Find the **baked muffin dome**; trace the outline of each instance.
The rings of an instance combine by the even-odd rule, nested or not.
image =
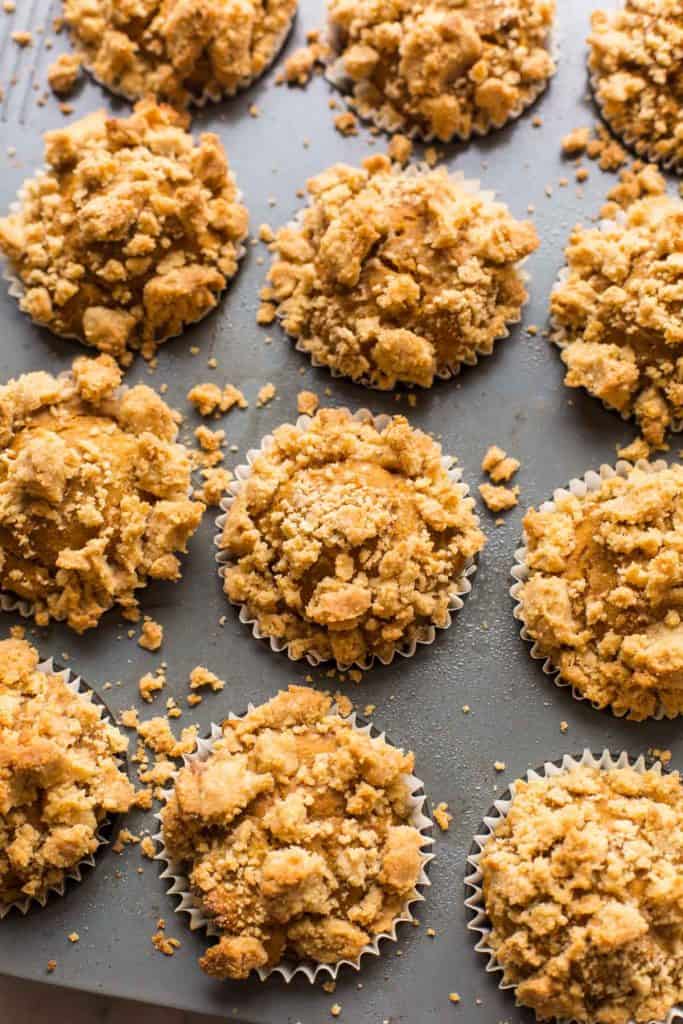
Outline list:
[[[181,108],[191,103],[233,95],[263,73],[277,55],[287,35],[297,7],[296,0],[278,0],[274,4],[261,0],[147,0],[142,4],[116,2],[112,0],[64,0],[64,18],[76,47],[84,52],[86,63],[97,79],[113,91],[132,100],[151,95]]]
[[[551,504],[528,512],[524,521],[526,579],[519,589],[519,614],[540,654],[545,655],[579,694],[600,707],[611,706],[616,713],[639,721],[661,712],[672,718],[683,711],[683,626],[680,607],[680,582],[683,577],[683,530],[680,511],[683,506],[683,466],[640,463],[614,475],[602,474],[600,481],[593,481],[584,495],[557,491]]]
[[[0,221],[0,245],[22,287],[21,308],[35,320],[57,334],[72,336],[128,364],[134,348],[151,357],[157,345],[213,310],[228,280],[235,275],[248,220],[218,136],[206,132],[197,145],[183,126],[183,118],[169,108],[143,100],[128,119],[115,119],[100,111],[44,137],[48,172],[24,183],[18,210]]]
[[[612,10],[597,10],[592,15],[591,24],[589,65],[596,99],[603,115],[616,134],[647,158],[683,170],[683,82],[680,71],[683,60],[683,8],[678,0],[626,0],[625,4]]]
[[[555,0],[509,0],[504,5],[494,0],[464,0],[456,5],[440,0],[399,0],[393,3],[376,3],[371,0],[328,0],[328,30],[335,59],[329,76],[352,94],[354,110],[387,130],[401,130],[446,142],[456,137],[464,139],[502,126],[537,98],[556,69],[548,47],[555,13]]]
[[[161,818],[166,855],[182,866],[201,914],[219,930],[219,940],[199,962],[206,973],[219,978],[245,978],[252,969],[270,969],[284,960],[334,965],[343,959],[355,962],[376,936],[392,930],[393,923],[414,897],[426,855],[421,848],[427,841],[414,824],[409,775],[413,767],[413,756],[359,730],[333,710],[329,696],[305,687],[292,686],[241,718],[223,721],[223,732],[206,760],[193,760],[180,771]]]
[[[96,625],[104,612],[117,604],[128,618],[137,618],[137,591],[151,580],[176,580],[181,576],[178,555],[199,525],[204,505],[189,500],[191,469],[190,452],[175,441],[179,417],[145,384],[119,390],[121,375],[113,359],[105,354],[95,359],[77,358],[71,374],[55,377],[43,372],[28,373],[0,388],[0,588],[30,602],[37,623],[46,624],[50,619],[63,620],[79,633]]]
[[[504,982],[514,985],[518,1002],[535,1010],[538,1019],[576,1020],[582,1024],[622,1024],[665,1020],[670,1009],[683,998],[683,914],[679,897],[683,867],[683,789],[678,773],[640,772],[630,767],[595,768],[581,763],[558,775],[515,783],[515,793],[508,812],[485,845],[479,860],[485,909],[492,929],[485,940],[504,971]]]
[[[347,409],[319,411],[308,426],[283,425],[273,433],[273,443],[252,462],[250,473],[229,509],[219,543],[229,560],[224,569],[224,590],[232,602],[243,604],[250,619],[255,619],[263,636],[281,639],[293,659],[311,655],[316,660],[336,659],[339,664],[367,663],[374,655],[387,662],[397,650],[412,646],[436,627],[450,624],[449,603],[470,562],[485,544],[470,498],[462,496],[466,488],[452,481],[443,465],[441,447],[398,415],[381,428],[370,419],[353,418]]]
[[[310,203],[293,223],[280,229],[270,249],[276,254],[261,299],[275,307],[284,328],[316,364],[382,389],[394,388],[399,382],[431,387],[435,376],[448,376],[458,367],[492,351],[495,340],[507,334],[507,325],[518,321],[527,295],[518,264],[540,244],[532,223],[516,221],[503,204],[495,202],[445,170],[399,170],[384,157],[370,157],[361,169],[339,164],[308,181]]]
[[[31,898],[43,902],[50,889],[58,888],[81,861],[92,855],[100,844],[98,831],[107,815],[127,812],[133,802],[134,790],[118,763],[129,742],[116,728],[101,718],[99,707],[73,691],[59,675],[38,670],[38,652],[24,640],[0,640],[0,907]]]
[[[636,201],[614,222],[604,223],[601,227],[575,228],[566,251],[567,270],[551,294],[551,310],[555,339],[562,349],[562,358],[568,368],[565,383],[573,387],[582,387],[625,416],[635,416],[648,443],[661,446],[668,426],[683,419],[683,310],[680,297],[680,265],[683,258],[683,201],[662,194]]]

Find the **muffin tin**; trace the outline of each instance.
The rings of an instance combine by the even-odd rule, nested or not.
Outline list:
[[[457,455],[471,490],[482,480],[478,466],[489,444],[498,443],[523,462],[518,477],[522,503],[499,528],[485,509],[480,517],[489,539],[464,607],[431,646],[342,686],[360,710],[375,703],[374,724],[416,755],[416,770],[433,805],[446,800],[454,817],[449,832],[436,832],[428,898],[418,907],[419,927],[401,925],[398,942],[362,964],[362,971],[342,970],[333,995],[302,979],[219,983],[203,976],[195,961],[204,944],[176,912],[157,864],[129,846],[120,856],[106,846],[83,881],[24,917],[13,913],[0,923],[0,973],[210,1014],[245,1024],[321,1024],[338,1002],[343,1022],[435,1024],[533,1020],[486,972],[467,926],[464,883],[471,840],[491,802],[528,768],[584,747],[645,753],[651,747],[672,749],[674,768],[683,763],[683,743],[678,722],[631,723],[593,709],[552,684],[520,638],[509,591],[523,508],[550,498],[555,487],[615,459],[615,446],[633,439],[636,429],[583,393],[563,388],[560,355],[541,335],[528,336],[527,325],[546,326],[548,299],[572,225],[596,216],[615,177],[586,160],[591,175],[578,198],[572,163],[561,158],[560,137],[598,117],[590,98],[585,65],[590,0],[558,5],[559,72],[537,104],[513,125],[464,146],[438,147],[451,167],[495,190],[519,218],[531,203],[542,246],[528,261],[531,296],[521,324],[488,356],[450,381],[416,393],[416,407],[313,368],[276,325],[260,329],[254,319],[269,257],[264,245],[251,246],[216,313],[160,348],[154,374],[140,358],[128,372],[126,381],[169,385],[165,400],[185,413],[184,437],[200,422],[184,398],[191,384],[209,380],[241,386],[250,402],[248,411],[232,410],[221,423],[228,435],[227,465],[234,469],[271,429],[297,417],[296,393],[307,387],[324,402],[383,413],[405,412],[413,424],[441,436],[445,451]],[[60,626],[27,632],[45,657],[64,653],[115,712],[136,704],[145,718],[163,712],[165,699],[173,695],[186,710],[173,727],[197,722],[205,735],[209,724],[310,674],[315,685],[336,690],[338,682],[255,641],[221,591],[214,558],[215,515],[209,512],[190,545],[181,583],[154,585],[142,594],[143,610],[165,625],[166,640],[156,656],[142,650],[126,635],[130,625],[111,612],[96,630],[79,637]],[[251,234],[265,221],[275,228],[295,215],[303,201],[295,194],[308,177],[336,161],[356,163],[369,153],[386,150],[387,139],[360,125],[358,137],[344,138],[334,130],[328,99],[344,100],[319,76],[305,90],[274,86],[282,61],[322,19],[322,0],[303,0],[288,47],[268,75],[240,97],[196,112],[191,130],[219,132],[251,214]],[[53,96],[39,107],[48,65],[68,44],[62,34],[49,52],[44,45],[59,3],[35,0],[0,18],[0,209],[6,210],[23,180],[42,164],[42,132],[66,123]],[[33,369],[65,370],[82,347],[33,326],[1,287],[0,381]],[[228,679],[225,689],[187,710],[188,674],[199,663]],[[76,118],[101,105],[124,116],[129,109],[85,77],[72,101]],[[162,660],[168,663],[167,690],[148,708],[139,698],[136,680]],[[161,956],[150,944],[160,916],[182,944],[172,959]],[[125,824],[134,833],[157,830],[152,812],[131,814]],[[277,386],[277,398],[264,408],[256,407],[256,392],[267,381]],[[9,33],[28,28],[34,32],[34,46],[20,51]],[[21,617],[3,613],[2,636]],[[66,937],[75,930],[81,939],[73,945]],[[458,991],[457,1007],[447,997]],[[253,103],[261,116],[248,116]]]

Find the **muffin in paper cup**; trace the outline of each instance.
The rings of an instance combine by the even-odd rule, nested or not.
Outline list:
[[[473,839],[467,859],[465,882],[465,906],[471,914],[466,927],[476,936],[475,951],[487,957],[486,974],[503,974],[498,985],[500,991],[515,991],[515,1005],[529,1007],[520,1002],[516,994],[517,985],[504,979],[504,969],[490,943],[491,923],[487,913],[482,886],[483,876],[480,864],[483,851],[499,825],[507,816],[516,793],[517,780],[510,783],[505,792],[494,802]],[[635,756],[626,751],[613,752],[606,748],[597,754],[585,747],[582,752],[574,755],[566,754],[556,760],[544,762],[540,767],[527,770],[522,781],[531,782],[558,777],[582,765],[602,771],[629,768],[641,774],[651,770],[658,775],[668,774],[671,770],[656,758],[642,754]],[[664,1020],[652,1024],[672,1024],[673,1021],[683,1019],[683,1004],[671,1007]],[[559,1024],[577,1024],[576,1019],[552,1018]]]
[[[380,944],[385,940],[398,941],[398,926],[404,922],[416,922],[411,907],[427,899],[424,892],[431,884],[426,868],[435,856],[428,850],[434,841],[432,835],[433,823],[429,815],[429,806],[421,780],[412,774],[402,776],[409,792],[410,815],[409,824],[419,831],[423,840],[420,853],[422,862],[418,882],[389,930],[379,933],[365,946],[356,960],[342,959],[333,963],[289,959],[269,967],[259,967],[254,969],[260,980],[264,981],[272,975],[279,975],[287,984],[297,976],[303,976],[311,983],[327,978],[335,980],[344,965],[360,971],[363,955],[379,956],[382,952]],[[190,931],[204,930],[207,936],[213,938],[221,936],[221,931],[210,918],[206,916],[198,900],[190,890],[188,878],[184,872],[184,864],[173,860],[165,845],[162,815],[157,814],[161,829],[152,837],[159,844],[155,859],[164,867],[159,877],[168,883],[167,894],[178,898],[175,913],[187,915]],[[224,735],[221,726],[211,722],[208,737],[198,738],[195,752],[183,756],[184,766],[209,759],[215,743]],[[328,714],[338,716],[349,722],[354,730],[380,741],[386,740],[384,732],[379,733],[372,724],[365,721],[353,712],[345,717],[334,704]],[[250,703],[244,715],[228,714],[228,720],[241,719],[254,710],[256,705]],[[166,801],[173,790],[169,787],[164,794]],[[174,785],[178,773],[173,776]]]
[[[40,896],[27,896],[20,900],[7,904],[0,901],[0,922],[14,909],[24,916],[35,906],[45,907],[51,896],[64,896],[68,881],[79,882],[83,879],[83,869],[96,867],[96,857],[102,847],[109,845],[118,814],[108,814],[99,824],[95,836],[98,843],[97,851],[80,860],[76,865],[65,871],[62,880],[57,884],[50,887]],[[74,675],[70,669],[56,665],[52,657],[39,663],[36,667],[35,671],[60,677],[67,687],[83,701],[94,704],[98,709],[100,719],[105,720],[114,725],[114,719],[105,703],[87,683],[79,676]],[[123,774],[126,774],[126,755],[119,755],[115,760]]]
[[[465,562],[462,572],[453,582],[449,600],[449,614],[443,626],[432,625],[422,628],[416,638],[406,644],[396,646],[389,657],[384,658],[377,654],[349,663],[335,662],[339,671],[346,671],[355,666],[362,670],[369,670],[377,659],[384,665],[390,665],[397,654],[405,658],[412,657],[420,645],[431,645],[437,637],[437,629],[447,629],[451,626],[454,616],[464,605],[464,599],[472,589],[471,577],[476,573],[477,564],[474,557],[468,557]],[[220,503],[221,513],[216,520],[217,532],[213,540],[217,550],[215,558],[218,568],[218,576],[224,581],[227,568],[235,563],[221,546],[222,536],[228,513],[235,499],[250,476],[252,464],[257,457],[271,448],[274,442],[272,435],[266,435],[258,448],[247,451],[247,463],[235,467],[234,478],[228,486],[228,492]],[[285,652],[292,661],[299,661],[303,656],[313,668],[334,659],[321,659],[316,653],[310,651],[298,656],[292,652],[291,645],[284,638],[264,635],[256,617],[251,613],[245,603],[230,600],[232,604],[239,608],[239,621],[251,627],[252,634],[257,640],[268,639],[272,652]],[[462,481],[462,470],[455,466],[455,460],[452,456],[444,455],[441,460],[451,482],[456,486],[458,495],[463,498],[469,498],[470,492],[468,485]],[[362,408],[353,413],[352,419],[361,422],[370,422],[381,432],[391,421],[392,417],[384,414],[375,416],[368,409]],[[312,416],[302,415],[296,421],[295,426],[304,431],[310,427]],[[336,411],[351,415],[347,408],[343,407]],[[475,515],[475,525],[479,525],[479,518]]]

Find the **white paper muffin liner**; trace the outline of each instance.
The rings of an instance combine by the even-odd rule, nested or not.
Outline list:
[[[460,576],[453,581],[448,605],[449,615],[444,626],[424,626],[418,636],[403,646],[397,646],[387,659],[374,654],[364,660],[346,664],[335,662],[339,671],[346,671],[355,666],[364,671],[371,668],[376,657],[383,665],[390,665],[397,654],[406,658],[413,657],[419,645],[429,645],[433,643],[439,630],[448,629],[452,623],[452,616],[464,606],[463,598],[472,590],[471,578],[476,571],[477,565],[475,558],[470,557],[466,561]],[[228,484],[228,491],[220,503],[221,513],[216,520],[217,532],[213,540],[217,550],[215,560],[218,566],[218,574],[223,582],[227,568],[234,563],[227,552],[221,548],[221,537],[229,510],[251,473],[251,467],[255,459],[273,445],[273,435],[266,435],[261,441],[259,448],[250,450],[246,454],[247,463],[236,467],[233,480]],[[291,644],[282,638],[266,636],[261,630],[257,618],[251,614],[243,602],[233,601],[225,594],[226,599],[239,608],[239,621],[251,627],[254,638],[267,640],[273,652],[286,652],[291,661],[300,661],[303,657],[313,667],[334,660],[329,658],[326,662],[311,651],[297,658],[292,654]],[[470,496],[469,486],[462,481],[462,470],[454,465],[455,460],[452,456],[442,455],[441,462],[462,499]],[[368,409],[362,408],[353,413],[353,420],[370,422],[381,432],[393,418],[388,415],[373,415]],[[312,420],[311,416],[303,415],[296,420],[296,426],[302,430],[307,430]],[[475,515],[475,524],[479,525],[479,518]],[[351,413],[346,407],[338,410]]]
[[[226,280],[226,285],[215,294],[216,304],[205,312],[193,320],[186,322],[180,331],[169,333],[153,342],[155,350],[166,342],[182,335],[191,327],[216,311],[221,303],[222,299],[230,284],[238,275],[240,268],[239,264],[247,251],[243,241],[235,244],[235,257],[237,265],[234,275]],[[8,284],[8,293],[19,305],[26,292],[26,286],[13,267],[11,261],[4,253],[0,253],[0,259],[3,263],[2,277]],[[51,173],[44,164],[31,177],[24,180],[15,199],[10,205],[8,213],[13,215],[19,213],[27,197],[27,185]],[[86,349],[96,353],[100,351],[94,346],[90,345],[76,333],[58,331],[48,324],[34,319],[20,307],[20,312],[29,318],[31,322],[57,336],[69,340],[75,340]],[[243,205],[243,193],[239,190],[233,170],[229,169],[228,174],[230,180],[237,190],[235,202]],[[130,354],[131,360],[142,353],[142,346],[138,348],[127,348],[126,352]]]
[[[542,669],[559,689],[569,689],[574,699],[582,702],[588,700],[577,688],[563,678],[558,667],[541,650],[537,643],[528,632],[525,623],[522,593],[524,583],[531,577],[531,571],[526,561],[528,552],[524,536],[523,543],[515,552],[515,561],[510,573],[516,582],[510,587],[509,592],[515,603],[513,614],[515,619],[521,623],[520,635],[530,646],[530,653],[532,658],[543,662]],[[667,464],[662,460],[651,462],[640,460],[633,464],[625,460],[618,460],[614,467],[603,463],[598,470],[588,470],[582,478],[572,478],[566,488],[557,488],[553,493],[553,499],[539,505],[539,511],[552,511],[555,507],[555,501],[570,493],[581,499],[588,493],[598,491],[604,481],[617,476],[627,478],[634,468],[653,473],[659,472],[667,468]],[[591,706],[597,710],[608,710],[616,717],[623,718],[627,714],[627,710],[617,710],[611,705],[604,705],[591,701]],[[661,705],[650,719],[661,720],[666,716]]]
[[[490,941],[491,927],[486,911],[482,887],[483,876],[480,866],[482,852],[498,826],[507,816],[516,792],[516,781],[513,781],[501,798],[497,799],[483,820],[480,832],[474,836],[472,846],[467,859],[468,870],[465,878],[466,896],[465,905],[473,914],[466,927],[478,936],[474,949],[487,957],[486,972],[490,974],[503,973],[503,966],[498,962]],[[559,776],[580,765],[586,765],[605,771],[617,768],[630,767],[641,774],[650,769],[660,774],[667,771],[659,760],[641,755],[634,757],[624,750],[615,755],[606,748],[599,754],[594,754],[587,748],[577,755],[565,755],[556,761],[546,761],[540,768],[527,770],[524,779],[529,782]],[[674,1021],[683,1019],[683,1004],[671,1008],[665,1019],[655,1024],[670,1024]],[[501,978],[498,987],[501,991],[515,990],[517,986]],[[555,1024],[579,1024],[575,1020],[557,1019]],[[515,1005],[524,1006],[515,998]]]
[[[526,298],[522,304],[518,315],[509,319],[501,332],[488,342],[479,346],[457,362],[443,366],[436,371],[434,376],[446,382],[458,376],[464,366],[472,367],[478,364],[480,358],[491,355],[498,343],[510,336],[511,328],[522,321],[524,308],[529,302],[530,275],[523,268],[528,256],[515,265],[525,287]],[[348,379],[369,389],[386,393],[403,389],[430,390],[408,382],[398,381],[394,388],[385,388],[373,383],[368,376],[352,377],[318,358],[307,349],[303,339],[286,330],[283,314],[278,306],[276,317],[283,332],[294,344],[296,349],[308,358],[312,366],[326,369],[334,379]],[[495,190],[482,190],[480,180],[467,178],[462,171],[450,171],[449,176],[463,191],[486,202],[495,202],[508,210],[507,204],[496,198]],[[307,210],[314,206],[313,197],[309,196],[306,203],[290,221],[283,227],[298,231],[302,229]],[[421,162],[401,168],[394,168],[393,173],[414,176],[435,170]]]
[[[549,83],[556,73],[560,52],[556,22],[550,27],[545,46],[555,65],[555,69],[550,76],[531,89],[528,97],[517,104],[503,124],[498,126],[491,124],[485,128],[473,127],[470,133],[457,132],[448,140],[439,139],[434,132],[426,132],[417,125],[409,125],[401,115],[392,116],[390,111],[372,109],[361,112],[354,97],[354,82],[344,69],[341,48],[341,33],[337,26],[328,23],[325,28],[323,41],[327,44],[329,55],[325,63],[325,77],[345,98],[353,111],[364,122],[373,125],[388,134],[400,133],[415,141],[445,145],[457,142],[468,142],[473,138],[486,136],[519,119],[525,111],[532,107],[546,90]]]
[[[34,905],[45,907],[51,895],[63,896],[66,891],[66,884],[68,880],[79,882],[83,879],[82,871],[84,867],[94,868],[96,863],[95,858],[100,848],[110,843],[104,832],[118,816],[106,816],[99,825],[95,837],[98,841],[98,847],[96,851],[79,861],[76,865],[64,872],[62,880],[39,896],[27,896],[20,900],[7,904],[0,902],[0,922],[14,909],[25,916]],[[114,724],[113,719],[107,706],[83,680],[80,676],[74,676],[69,668],[55,670],[52,657],[39,663],[35,671],[60,676],[70,690],[86,702],[93,703],[98,707],[100,717]],[[117,756],[116,761],[123,771],[124,758]]]
[[[280,975],[288,984],[296,975],[303,975],[311,984],[325,976],[336,980],[341,967],[347,966],[360,971],[362,957],[368,955],[377,956],[381,954],[380,943],[384,940],[398,941],[398,924],[416,921],[410,907],[425,900],[424,890],[432,885],[425,869],[434,856],[428,849],[434,842],[432,835],[433,823],[425,812],[429,811],[423,782],[414,775],[405,775],[404,779],[410,795],[409,801],[411,813],[407,823],[417,829],[423,836],[421,873],[413,893],[407,900],[400,914],[395,918],[389,931],[377,934],[364,948],[356,960],[344,959],[332,964],[309,961],[279,963],[271,968],[262,967],[254,969],[262,982],[274,974]],[[167,894],[179,898],[174,913],[188,915],[190,931],[204,929],[208,937],[219,937],[222,933],[204,913],[199,902],[190,890],[183,864],[172,859],[165,846],[162,819],[159,813],[160,830],[152,837],[159,844],[155,859],[164,865],[160,878],[168,882]],[[208,738],[198,738],[196,752],[183,756],[184,765],[208,759],[216,741],[224,735],[220,725],[211,722]],[[348,716],[342,716],[334,705],[330,712],[348,720],[354,729],[371,737],[379,743],[386,739],[384,732],[379,733],[371,723],[361,723],[354,712]],[[246,716],[230,713],[227,718],[233,720]],[[248,712],[253,711],[255,706],[250,702]],[[165,791],[166,800],[173,789]],[[173,776],[174,785],[178,773]]]

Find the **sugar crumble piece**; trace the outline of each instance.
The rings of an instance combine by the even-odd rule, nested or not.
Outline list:
[[[191,671],[189,679],[191,690],[197,690],[206,687],[210,687],[213,692],[219,692],[225,687],[225,681],[203,666],[198,665]]]
[[[201,487],[195,490],[193,496],[198,500],[211,507],[218,506],[221,500],[228,490],[229,485],[233,478],[232,472],[222,467],[201,469],[201,474],[204,479]]]
[[[154,859],[156,856],[156,845],[151,836],[145,836],[140,843],[140,850],[142,855],[148,859]]]
[[[49,86],[56,95],[61,97],[69,95],[75,87],[81,69],[82,59],[78,53],[63,53],[50,65],[47,75]]]
[[[138,640],[138,645],[143,648],[151,652],[158,651],[162,644],[164,635],[163,626],[149,617],[146,616],[143,621],[141,634]]]
[[[166,677],[163,669],[159,668],[156,674],[148,673],[144,674],[140,679],[138,685],[139,692],[143,700],[149,703],[153,700],[156,694],[164,689],[166,682]]]
[[[276,395],[276,387],[270,382],[262,386],[259,390],[257,396],[257,406],[262,407],[268,404]]]
[[[562,151],[567,156],[577,156],[585,152],[591,135],[591,129],[588,127],[582,127],[573,130],[562,139]]]
[[[453,817],[448,810],[448,804],[444,802],[441,802],[434,808],[433,815],[439,827],[443,831],[448,831]]]
[[[33,34],[29,31],[15,31],[10,34],[12,39],[19,47],[24,48],[31,46],[33,43]]]
[[[318,64],[322,62],[328,49],[326,45],[318,41],[315,41],[296,50],[285,60],[282,80],[291,86],[304,86],[308,84]]]
[[[48,973],[53,973],[57,966],[57,962],[54,958],[47,961],[46,969]]]
[[[118,833],[116,840],[112,845],[112,851],[118,854],[122,853],[125,848],[130,845],[137,845],[140,841],[140,837],[135,835],[128,828],[122,828]]]
[[[179,940],[175,938],[166,936],[163,931],[159,930],[152,937],[151,942],[155,949],[166,956],[173,956],[178,948],[182,945]]]
[[[634,463],[642,459],[645,460],[649,459],[651,452],[651,447],[643,437],[637,437],[628,445],[621,447],[617,446],[617,454],[619,458]]]
[[[413,151],[413,144],[410,138],[402,134],[398,133],[392,136],[388,146],[388,155],[391,160],[403,166],[409,161]]]
[[[80,937],[79,933],[74,931],[67,936],[69,942],[74,944],[79,942]]]
[[[449,1001],[454,1004],[458,1004],[461,1000],[460,995],[456,992],[450,992],[449,995]]]
[[[214,452],[220,449],[223,444],[225,444],[226,436],[224,430],[219,430],[213,431],[203,424],[202,424],[195,429],[194,434],[201,448],[205,452]]]
[[[486,452],[481,464],[482,471],[488,474],[494,483],[506,482],[517,472],[520,467],[521,463],[516,459],[507,455],[503,449],[493,444]]]
[[[179,739],[175,737],[166,718],[159,716],[138,724],[137,731],[143,743],[156,754],[166,755],[173,758],[178,758],[185,754],[192,753],[196,746],[197,726],[193,725],[183,729]]]
[[[224,413],[230,411],[235,405],[242,409],[248,408],[248,403],[241,391],[229,383],[222,389],[212,382],[206,382],[194,386],[187,394],[187,400],[194,405],[201,416],[208,416],[216,412]]]
[[[350,111],[345,112],[341,112],[334,117],[334,126],[337,131],[345,137],[358,135],[358,121],[355,115]]]
[[[519,487],[509,488],[485,483],[479,486],[479,491],[483,500],[488,508],[493,512],[508,511],[518,504]]]
[[[132,728],[136,729],[138,724],[138,712],[136,708],[132,707],[121,712],[119,716],[120,724],[127,728]]]
[[[319,406],[319,398],[314,392],[303,390],[297,394],[297,409],[300,414],[314,415]]]

